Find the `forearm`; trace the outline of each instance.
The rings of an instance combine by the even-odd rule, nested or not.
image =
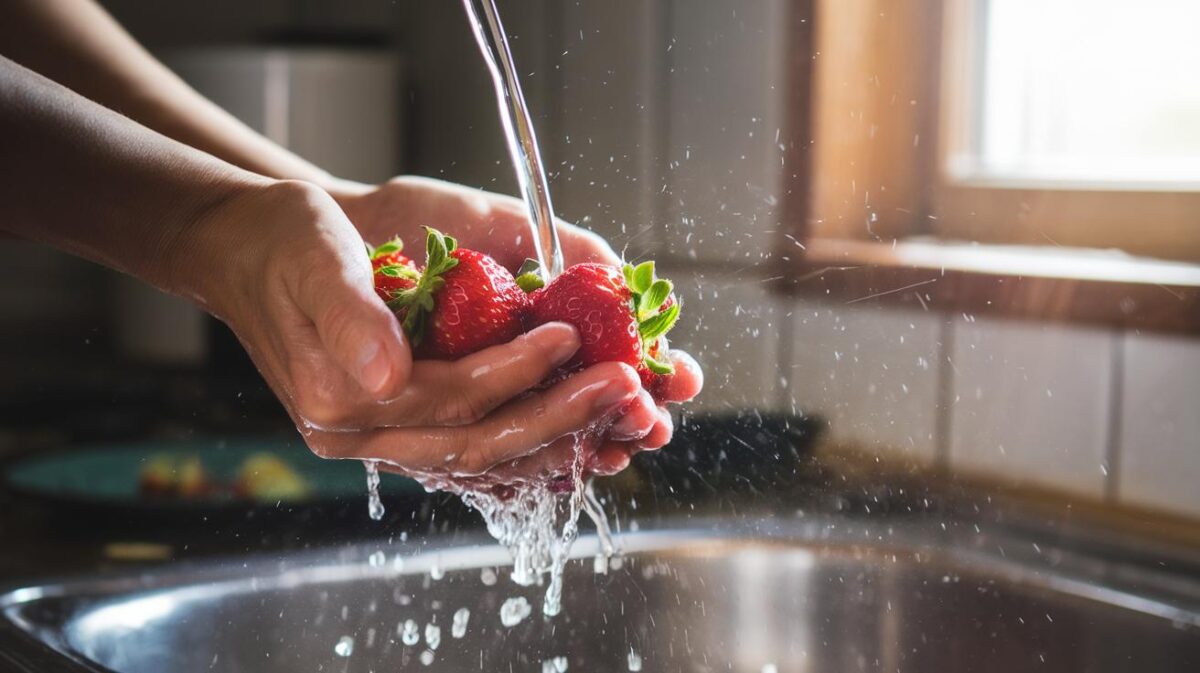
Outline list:
[[[24,238],[43,242],[140,277],[167,290],[186,291],[179,283],[175,248],[178,241],[215,209],[244,193],[271,182],[150,130],[0,56],[0,176],[0,229]]]
[[[0,22],[0,42],[6,56],[96,102],[117,111],[151,129],[245,169],[271,178],[304,180],[328,187],[337,184],[327,173],[257,133],[197,93],[153,57],[92,0],[16,0],[6,11],[5,21]]]

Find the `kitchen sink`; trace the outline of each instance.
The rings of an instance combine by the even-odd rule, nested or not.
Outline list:
[[[1136,671],[1140,673],[1200,670],[1200,580],[1193,565],[1140,550],[1099,553],[1061,533],[1044,538],[1014,526],[947,521],[798,516],[731,523],[700,521],[619,537],[624,553],[606,565],[595,559],[596,539],[580,539],[566,573],[563,613],[549,620],[541,615],[542,588],[516,586],[507,577],[503,550],[472,541],[404,547],[366,542],[326,551],[174,564],[142,572],[21,587],[0,597],[0,669],[137,673],[232,671],[279,672],[503,671],[892,672]],[[519,617],[523,598],[532,612],[510,627],[502,624],[501,611]]]

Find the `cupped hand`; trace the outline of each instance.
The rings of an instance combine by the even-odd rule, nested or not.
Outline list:
[[[454,361],[414,361],[398,321],[373,291],[373,277],[361,236],[328,193],[306,183],[285,181],[252,185],[211,212],[180,238],[171,256],[177,283],[233,329],[315,453],[326,457],[371,459],[413,475],[476,476],[588,428],[615,422],[642,409],[640,380],[631,368],[614,362],[597,365],[543,390],[530,391],[576,352],[580,339],[574,327],[560,323],[546,324],[512,341]]]
[[[346,183],[330,190],[365,240],[378,243],[398,235],[408,243],[424,240],[423,226],[434,226],[455,236],[461,246],[487,253],[512,271],[535,254],[526,209],[521,200],[432,179],[404,176],[375,187]],[[644,390],[606,434],[563,439],[536,453],[503,463],[482,478],[490,482],[515,482],[562,474],[572,463],[577,442],[583,441],[587,471],[599,474],[613,474],[625,468],[635,452],[658,449],[670,441],[674,427],[666,404],[687,402],[700,392],[704,378],[698,365],[688,354],[676,350],[671,354],[677,369],[653,400]],[[621,260],[603,238],[571,224],[558,221],[558,231],[566,265],[593,261],[620,266]]]

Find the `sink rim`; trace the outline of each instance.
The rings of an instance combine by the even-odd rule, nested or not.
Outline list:
[[[1091,556],[1071,547],[1069,535],[1060,537],[1061,544],[1042,548],[1010,524],[990,524],[974,536],[938,520],[859,519],[841,516],[813,516],[802,518],[749,520],[692,519],[667,523],[659,529],[619,534],[618,545],[627,554],[660,551],[671,553],[719,553],[733,549],[777,547],[793,551],[805,550],[819,558],[837,556],[870,563],[872,558],[901,557],[915,563],[936,563],[1019,585],[1129,610],[1192,628],[1200,628],[1200,577],[1155,568],[1147,558],[1144,565]],[[68,641],[65,626],[87,610],[67,610],[56,624],[30,622],[23,613],[36,604],[76,597],[89,601],[127,600],[200,588],[221,593],[281,589],[306,584],[426,573],[436,565],[447,571],[509,565],[508,553],[480,532],[474,535],[430,537],[413,553],[405,555],[402,569],[389,562],[377,567],[367,567],[366,558],[375,549],[406,551],[381,540],[361,540],[348,545],[280,554],[264,553],[171,562],[147,568],[120,569],[91,576],[77,576],[0,589],[0,643],[15,635],[22,645],[12,655],[42,662],[42,667],[16,670],[43,670],[56,655],[60,671],[110,671],[76,651]],[[571,559],[590,558],[600,551],[596,536],[581,536],[572,549]],[[0,664],[8,652],[0,647]],[[75,667],[65,668],[65,658]]]

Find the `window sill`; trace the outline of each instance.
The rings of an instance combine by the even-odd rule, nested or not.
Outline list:
[[[1200,335],[1200,265],[1133,257],[1119,252],[1063,248],[952,243],[914,239],[890,244],[849,240],[815,239],[807,242],[804,254],[778,286],[781,292],[846,304],[899,305],[946,312],[1075,323]]]

